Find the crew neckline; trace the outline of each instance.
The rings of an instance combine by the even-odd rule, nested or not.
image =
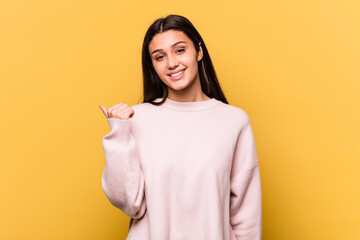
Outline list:
[[[179,101],[172,100],[168,98],[167,97],[165,101],[162,105],[158,105],[170,109],[178,111],[199,111],[211,108],[222,102],[214,98],[208,99],[209,100],[187,102]],[[157,102],[160,102],[163,98],[157,98],[153,101]]]

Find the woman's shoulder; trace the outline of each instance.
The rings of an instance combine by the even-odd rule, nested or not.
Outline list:
[[[142,113],[150,112],[151,110],[151,104],[147,102],[141,102],[143,103],[138,103],[131,106],[131,107],[135,112]]]
[[[245,123],[251,120],[247,112],[241,107],[234,105],[221,102],[222,104],[220,105],[222,110],[224,114],[226,114],[233,119],[237,120],[235,121],[240,121]]]
[[[143,103],[138,103],[131,106],[134,110],[145,110],[149,108],[151,104],[147,102],[141,102]]]

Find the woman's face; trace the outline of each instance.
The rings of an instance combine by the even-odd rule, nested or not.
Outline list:
[[[149,45],[149,52],[152,63],[160,79],[168,86],[169,96],[173,94],[176,91],[187,89],[190,93],[197,90],[201,91],[199,74],[198,71],[198,61],[201,61],[203,55],[201,45],[198,53],[189,37],[181,31],[173,30],[168,30],[166,31],[155,35]],[[194,88],[200,88],[195,90]]]

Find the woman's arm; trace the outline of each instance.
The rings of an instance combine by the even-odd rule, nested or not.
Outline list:
[[[140,161],[135,140],[130,131],[130,120],[124,120],[116,118],[107,118],[108,124],[110,126],[111,132],[103,137],[102,141],[106,162],[105,168],[103,172],[101,181],[103,189],[111,204],[120,209],[127,215],[132,218],[141,218],[146,211],[145,188],[144,176],[140,167]]]
[[[258,161],[254,138],[249,118],[247,117],[246,122],[240,132],[236,145],[233,161],[231,175],[230,211],[230,222],[237,238],[243,240],[260,240],[262,233],[262,207],[261,186]]]

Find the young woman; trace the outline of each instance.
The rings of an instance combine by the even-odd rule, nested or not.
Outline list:
[[[127,240],[260,240],[262,233],[261,185],[258,161],[254,138],[249,118],[245,111],[240,108],[228,104],[219,84],[206,46],[201,36],[188,19],[178,15],[170,15],[154,22],[147,31],[144,39],[142,53],[144,102],[129,107],[126,103],[119,103],[109,108],[100,105],[111,130],[102,140],[106,163],[102,178],[102,187],[109,201],[131,218]]]

